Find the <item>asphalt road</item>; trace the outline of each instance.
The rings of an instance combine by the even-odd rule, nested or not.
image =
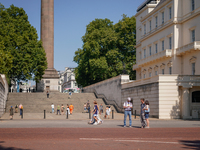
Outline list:
[[[65,149],[76,150],[80,150],[84,149],[91,150],[89,149],[96,150],[124,150],[122,149],[131,150],[168,150],[191,149],[196,150],[200,149],[200,128],[152,128],[148,129],[134,128],[124,128],[119,128],[0,128],[0,150],[23,150],[27,149],[40,150],[61,150]]]

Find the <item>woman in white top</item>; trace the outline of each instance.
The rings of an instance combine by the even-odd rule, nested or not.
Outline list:
[[[149,115],[150,111],[149,102],[147,99],[145,102],[145,106],[146,105],[143,109],[145,112],[145,118],[147,125],[145,128],[149,128]]]

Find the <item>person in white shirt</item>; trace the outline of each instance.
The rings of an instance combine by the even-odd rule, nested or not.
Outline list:
[[[53,102],[51,106],[52,110],[52,113],[54,113],[54,106]]]
[[[149,128],[149,115],[150,111],[149,102],[147,99],[145,102],[145,107],[143,108],[145,115],[144,113],[145,117],[145,118],[147,125],[145,128]]]
[[[129,127],[133,126],[132,125],[132,121],[131,110],[133,107],[132,102],[131,104],[131,99],[132,98],[128,97],[126,102],[124,103],[123,108],[125,109],[124,114],[124,127],[126,127],[126,120],[128,114],[129,116]]]

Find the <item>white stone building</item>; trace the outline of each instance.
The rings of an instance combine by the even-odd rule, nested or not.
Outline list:
[[[155,109],[154,115],[160,118],[183,118],[185,119],[197,117],[197,111],[200,111],[200,67],[197,65],[200,64],[200,33],[200,8],[200,0],[146,0],[143,4],[138,7],[136,15],[136,28],[137,32],[136,39],[136,65],[132,66],[135,71],[136,69],[136,81],[124,85],[124,88],[132,87],[149,83],[158,83],[155,87],[157,92],[151,89],[150,96],[144,95],[145,98],[149,99]],[[158,94],[157,98],[154,94]]]
[[[63,75],[64,81],[63,79],[62,88],[62,92],[65,92],[70,89],[75,92],[79,92],[79,88],[78,87],[75,79],[74,68],[72,68],[66,67],[64,72]]]

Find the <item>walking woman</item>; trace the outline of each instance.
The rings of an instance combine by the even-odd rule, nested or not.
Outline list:
[[[147,125],[145,128],[149,128],[149,115],[150,111],[149,102],[147,99],[145,102],[145,107],[143,109],[145,112],[145,118]]]
[[[96,101],[94,101],[94,108],[93,115],[95,122],[93,125],[97,125],[98,124],[98,120],[97,116],[98,118],[99,108]]]

